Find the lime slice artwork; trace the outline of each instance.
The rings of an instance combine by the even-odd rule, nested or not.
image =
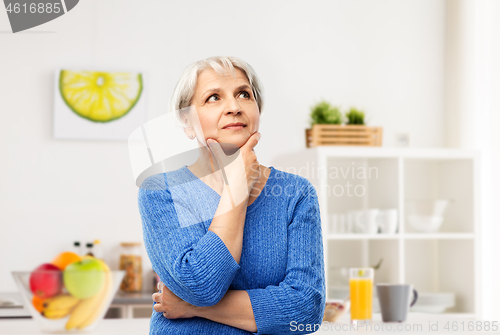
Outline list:
[[[90,121],[102,123],[114,121],[121,118],[131,111],[139,99],[143,90],[143,81],[141,73],[117,72],[79,71],[61,70],[59,78],[59,89],[62,97],[67,106],[77,115]]]

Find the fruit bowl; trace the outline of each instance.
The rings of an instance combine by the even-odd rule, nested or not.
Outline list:
[[[106,270],[78,268],[61,271],[56,269],[48,270],[40,270],[21,272],[11,272],[23,298],[25,305],[43,333],[82,333],[94,331],[99,321],[103,319],[124,277],[125,271],[111,271],[106,266]]]

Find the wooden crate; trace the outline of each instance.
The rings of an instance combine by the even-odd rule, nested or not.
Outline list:
[[[382,127],[370,127],[362,125],[340,125],[316,124],[310,129],[306,129],[306,147],[325,146],[381,146],[382,142]]]

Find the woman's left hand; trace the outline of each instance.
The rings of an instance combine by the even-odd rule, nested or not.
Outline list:
[[[158,288],[161,292],[154,293],[152,296],[154,302],[156,302],[153,308],[157,312],[163,313],[163,316],[169,319],[186,318],[191,318],[195,316],[195,306],[188,303],[178,297],[167,288],[163,283],[159,281]]]

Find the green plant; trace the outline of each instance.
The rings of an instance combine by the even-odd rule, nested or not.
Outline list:
[[[380,267],[383,261],[383,258],[381,258],[377,264],[378,265],[373,266],[374,270],[378,270]]]
[[[364,119],[364,112],[353,107],[345,114],[345,116],[347,120],[347,124],[352,125],[363,125],[365,124]]]
[[[342,114],[339,108],[335,106],[333,106],[327,102],[323,100],[311,108],[311,115],[310,113],[311,120],[310,122],[311,126],[315,124],[342,124]]]

